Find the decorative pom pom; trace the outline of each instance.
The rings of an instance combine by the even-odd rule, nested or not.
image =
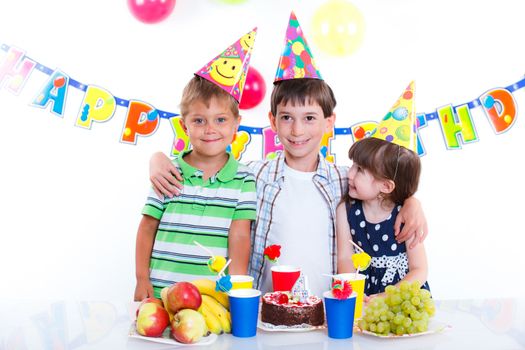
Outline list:
[[[359,271],[363,271],[366,270],[369,266],[371,262],[371,256],[365,252],[361,252],[359,253],[353,254],[351,258],[353,262],[355,268],[361,270]]]
[[[340,300],[347,299],[352,293],[353,292],[352,287],[349,281],[338,280],[334,280],[332,284],[332,293],[334,297]]]
[[[280,256],[280,252],[281,246],[279,245],[270,245],[264,249],[264,257],[268,259],[268,260],[275,263]]]
[[[226,258],[222,256],[214,256],[209,259],[207,264],[211,272],[217,273],[220,272],[226,263]]]
[[[218,291],[227,292],[231,290],[232,288],[231,276],[229,275],[225,275],[217,280],[216,283],[215,290]]]

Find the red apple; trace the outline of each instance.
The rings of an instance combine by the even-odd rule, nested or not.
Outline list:
[[[147,303],[155,303],[162,307],[164,307],[162,300],[152,297],[148,297],[142,300],[137,308],[136,313],[136,317],[137,317],[141,306]]]
[[[208,334],[208,328],[203,315],[197,311],[190,309],[182,309],[175,315],[171,323],[171,335],[176,341],[187,344],[196,342]]]
[[[139,334],[144,336],[153,337],[160,337],[166,328],[169,324],[169,316],[167,311],[156,303],[151,302],[142,305],[139,310],[136,323],[136,329]]]
[[[168,307],[171,312],[175,313],[179,310],[184,309],[190,309],[197,310],[200,306],[202,302],[202,298],[200,293],[196,286],[191,283],[187,282],[179,282],[174,284],[169,288],[167,297],[168,303]]]

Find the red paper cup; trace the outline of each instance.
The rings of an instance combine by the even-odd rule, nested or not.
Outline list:
[[[299,267],[288,265],[276,265],[271,268],[272,275],[273,291],[291,291],[292,288],[296,281],[299,277],[301,272]]]

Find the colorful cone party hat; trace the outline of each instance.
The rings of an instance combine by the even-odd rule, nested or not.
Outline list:
[[[321,75],[317,67],[311,52],[295,14],[292,12],[290,16],[289,22],[285,38],[285,45],[281,55],[275,78],[274,83],[283,80],[306,78],[322,79]]]
[[[245,82],[256,34],[257,28],[255,28],[246,34],[230,46],[223,52],[198,71],[195,74],[217,85],[227,92],[239,102],[240,102]]]
[[[376,130],[371,136],[377,138],[385,140],[402,146],[417,153],[416,142],[416,131],[415,108],[414,97],[415,99],[415,84],[413,80],[407,87],[404,92],[379,124]]]

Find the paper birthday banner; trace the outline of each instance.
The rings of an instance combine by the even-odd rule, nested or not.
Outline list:
[[[0,86],[17,96],[23,90],[32,73],[36,70],[49,76],[45,84],[35,93],[31,105],[38,108],[47,109],[56,116],[63,117],[69,89],[75,88],[85,93],[76,117],[75,126],[89,130],[97,124],[109,121],[114,115],[117,108],[126,108],[126,114],[121,133],[119,137],[119,142],[136,145],[139,139],[153,135],[159,127],[161,119],[168,121],[172,129],[174,137],[170,153],[174,155],[192,147],[180,124],[180,115],[175,112],[163,111],[146,102],[138,100],[129,100],[117,97],[102,87],[84,84],[72,78],[63,71],[51,69],[27,56],[24,50],[0,43]],[[431,113],[416,113],[417,123],[416,141],[418,154],[423,157],[427,152],[419,133],[419,129],[428,127],[430,121],[434,121],[438,124],[447,150],[461,149],[462,145],[471,143],[479,140],[471,112],[474,108],[481,108],[494,132],[499,135],[508,131],[515,123],[517,116],[517,105],[513,93],[525,86],[525,77],[506,87],[492,88],[474,100],[462,104],[441,106]],[[262,137],[261,157],[272,158],[283,148],[276,135],[269,126],[263,127],[253,127],[241,125],[235,139],[229,147],[236,159],[240,159],[254,137]],[[324,136],[321,143],[321,152],[328,161],[335,162],[335,156],[331,151],[331,141],[338,136],[350,136],[354,142],[368,136],[378,125],[378,121],[362,121],[346,127],[335,128]]]

